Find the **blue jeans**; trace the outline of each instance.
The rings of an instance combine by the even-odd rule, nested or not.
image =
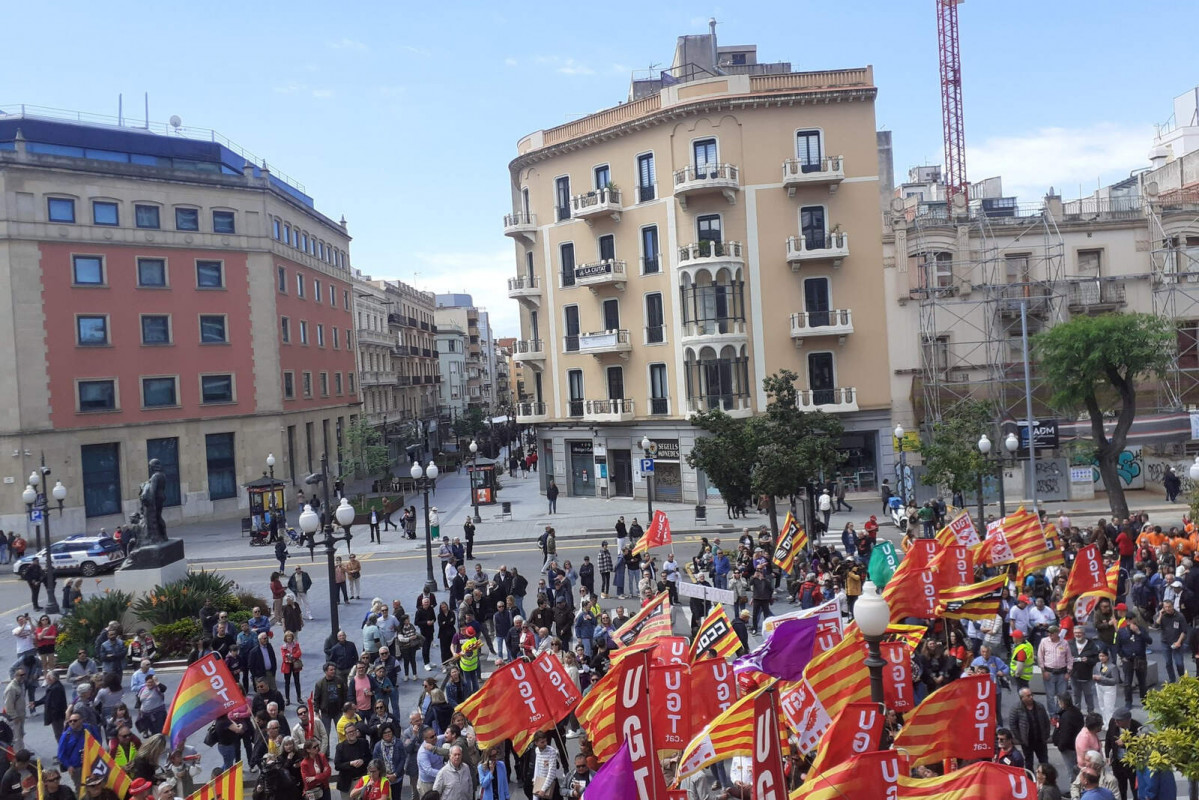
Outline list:
[[[1172,648],[1167,645],[1163,653],[1163,659],[1165,663],[1167,679],[1172,682],[1176,681],[1187,674],[1184,659],[1184,652],[1182,648]]]
[[[222,769],[225,770],[232,768],[237,759],[239,752],[239,747],[237,744],[227,745],[217,743],[217,748],[222,760]]]
[[[461,670],[463,682],[467,688],[467,697],[478,691],[480,687],[479,680],[479,669],[473,670]]]
[[[727,573],[714,575],[713,584],[714,588],[723,589],[727,589]]]

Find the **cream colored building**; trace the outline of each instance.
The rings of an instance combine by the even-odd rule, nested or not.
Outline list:
[[[513,211],[503,222],[515,245],[516,276],[509,280],[509,296],[520,303],[521,333],[513,358],[533,371],[525,387],[532,399],[518,405],[517,422],[536,426],[543,484],[551,477],[569,495],[628,496],[645,493],[635,469],[646,434],[657,452],[655,494],[662,499],[694,502],[708,495],[706,482],[685,464],[698,432],[688,420],[697,411],[718,407],[737,417],[761,413],[767,405],[762,379],[783,368],[797,373],[801,408],[835,413],[845,425],[846,475],[872,488],[884,456],[889,456],[890,389],[883,290],[879,176],[872,68],[795,73],[787,63],[758,63],[755,46],[718,47],[714,33],[679,38],[672,67],[649,80],[633,81],[628,102],[522,139],[510,168]]]

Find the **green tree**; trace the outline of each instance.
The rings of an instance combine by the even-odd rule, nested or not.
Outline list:
[[[926,470],[920,481],[927,485],[948,487],[952,492],[976,493],[978,504],[982,507],[981,477],[990,471],[977,446],[980,436],[992,429],[994,417],[992,406],[982,401],[963,399],[946,410],[941,419],[933,424],[931,439],[920,444],[919,449]]]
[[[770,499],[771,526],[777,536],[778,522],[774,498],[793,496],[811,481],[831,472],[844,456],[835,449],[843,429],[839,420],[821,412],[805,413],[798,410],[795,373],[784,370],[764,379],[763,384],[769,398],[765,415],[747,419],[735,419],[718,410],[704,412],[692,418],[692,424],[712,435],[698,439],[687,459],[690,466],[702,469],[728,503],[749,503],[755,496],[764,495]]]
[[[486,428],[485,414],[480,407],[469,407],[454,423],[453,427],[456,437],[470,439],[476,439],[482,435]]]
[[[381,432],[360,416],[356,421],[349,425],[345,432],[346,440],[354,457],[355,470],[368,477],[383,477],[390,471],[390,459],[387,445],[383,441]]]
[[[1199,739],[1199,679],[1187,676],[1174,683],[1164,683],[1160,689],[1149,692],[1143,703],[1148,719],[1148,725],[1142,728],[1139,735],[1126,740],[1125,763],[1138,769],[1167,770],[1177,771],[1189,781],[1191,798],[1197,797],[1196,785],[1199,780],[1199,748],[1195,747]]]
[[[1090,419],[1096,456],[1112,514],[1122,518],[1128,516],[1128,506],[1117,470],[1117,459],[1125,447],[1129,431],[1136,415],[1138,379],[1145,377],[1162,378],[1176,352],[1176,337],[1170,322],[1146,312],[1077,317],[1034,336],[1032,344],[1043,375],[1054,393],[1050,403],[1059,410],[1074,413],[1084,409]],[[1104,428],[1105,415],[1114,412],[1116,422],[1110,438]]]

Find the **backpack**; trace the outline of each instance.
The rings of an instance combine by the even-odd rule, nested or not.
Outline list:
[[[809,582],[805,582],[801,588],[800,599],[800,604],[802,609],[807,609],[811,608],[816,604],[814,596],[815,586]]]

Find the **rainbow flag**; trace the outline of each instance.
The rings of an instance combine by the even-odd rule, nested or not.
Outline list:
[[[125,797],[131,784],[131,780],[128,774],[122,769],[117,767],[114,761],[105,748],[94,737],[90,732],[85,732],[85,739],[81,773],[84,780],[94,775],[102,776],[105,780],[104,786],[110,789],[119,797]]]
[[[189,795],[187,800],[242,800],[244,795],[243,776],[243,765],[239,760],[228,770],[222,773],[203,787]]]
[[[168,738],[172,748],[181,747],[186,738],[237,707],[244,706],[247,701],[225,663],[214,654],[209,654],[188,667],[181,680],[177,692],[169,710],[163,732]]]

